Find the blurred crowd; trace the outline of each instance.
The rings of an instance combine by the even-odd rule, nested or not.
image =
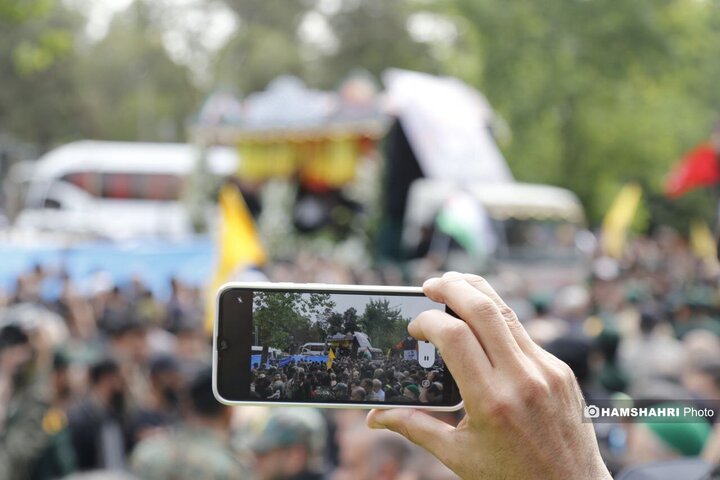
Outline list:
[[[139,278],[118,286],[99,276],[92,289],[80,291],[68,276],[40,265],[17,278],[17,287],[0,298],[0,479],[99,478],[153,478],[362,479],[444,480],[455,476],[431,456],[393,433],[367,429],[362,411],[235,407],[220,405],[211,394],[210,341],[203,327],[205,297],[199,289],[172,279],[169,298],[155,298]],[[621,260],[595,255],[588,282],[541,294],[527,290],[519,279],[500,278],[495,286],[518,315],[533,339],[573,368],[589,405],[612,405],[616,402],[638,402],[720,408],[720,302],[717,263],[696,259],[684,239],[674,231],[661,229],[652,236],[633,239]],[[416,402],[422,396],[442,395],[442,379],[437,371],[420,369],[401,360],[382,366],[369,359],[338,359],[329,372],[323,365],[303,364],[254,369],[254,389],[259,397],[297,400],[326,398],[381,401],[389,396]],[[692,423],[663,424],[640,418],[595,424],[603,455],[613,473],[631,464],[686,457],[702,457],[712,463],[720,463],[720,434],[712,431],[719,418],[712,415]],[[400,271],[358,271],[333,261],[302,254],[293,262],[272,263],[263,273],[272,281],[402,284]],[[461,412],[436,415],[454,426],[462,417]],[[58,286],[54,295],[46,294],[49,280]]]

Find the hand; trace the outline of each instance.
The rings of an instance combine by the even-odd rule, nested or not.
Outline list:
[[[482,277],[451,272],[438,279],[431,279],[424,283],[424,292],[430,299],[448,305],[462,320],[438,310],[425,311],[409,324],[408,330],[414,338],[433,342],[458,384],[467,414],[456,428],[418,410],[400,409],[374,410],[367,416],[370,428],[386,428],[397,432],[429,451],[463,479],[611,479],[600,455],[592,423],[582,423],[584,401],[575,377],[567,365],[542,349],[530,339],[514,313]]]

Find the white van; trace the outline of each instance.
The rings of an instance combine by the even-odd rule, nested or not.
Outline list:
[[[510,274],[521,279],[530,291],[551,290],[566,285],[582,282],[589,272],[588,243],[592,243],[592,234],[586,230],[586,222],[583,207],[574,192],[555,186],[509,182],[462,185],[447,181],[419,179],[412,184],[408,197],[403,234],[404,250],[439,259],[441,269],[476,272],[489,276]],[[482,215],[488,236],[484,259],[473,255],[437,229],[438,215],[453,197],[460,195],[473,200],[479,207],[471,215]],[[477,219],[465,217],[467,223],[480,223]]]
[[[279,360],[283,355],[282,351],[280,349],[269,347],[267,356],[268,360],[275,361]],[[263,346],[253,345],[251,349],[253,355],[261,355],[263,350]]]
[[[89,141],[85,140],[66,144],[47,153],[37,161],[31,175],[22,209],[15,221],[16,228],[97,236],[112,239],[122,239],[138,237],[181,237],[193,233],[189,215],[180,200],[187,178],[195,170],[200,153],[197,147],[187,144]],[[212,175],[223,176],[236,172],[239,160],[235,150],[225,147],[213,147],[206,153],[207,171]]]
[[[326,352],[326,344],[318,342],[309,342],[302,345],[299,350],[299,355],[324,355]]]

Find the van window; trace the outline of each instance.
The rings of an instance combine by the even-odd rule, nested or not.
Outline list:
[[[182,184],[182,179],[176,175],[160,173],[93,172],[74,172],[63,176],[62,180],[82,189],[95,197],[111,199],[127,199],[169,201],[179,200]]]
[[[508,219],[503,222],[496,222],[497,227],[503,229],[508,249],[503,253],[512,258],[522,258],[527,260],[535,258],[555,258],[570,257],[575,255],[575,236],[578,230],[577,225],[566,221],[558,220],[536,220],[532,219],[526,220]]]

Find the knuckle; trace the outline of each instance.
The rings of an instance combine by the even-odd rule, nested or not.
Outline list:
[[[468,325],[464,322],[459,320],[452,322],[445,330],[444,328],[446,342],[451,345],[466,339],[469,335],[473,335]]]
[[[545,376],[548,383],[555,392],[563,388],[574,385],[576,382],[576,378],[574,373],[570,367],[565,363],[561,361],[557,361],[550,365],[546,370]]]
[[[495,316],[498,312],[497,306],[492,301],[490,298],[483,295],[478,295],[468,302],[468,307],[471,312],[475,315],[480,316]]]
[[[565,362],[561,362],[559,369],[559,375],[561,379],[562,379],[564,383],[575,384],[577,380],[576,376],[572,369]]]
[[[455,272],[445,272],[440,279],[439,285],[440,289],[444,290],[448,288],[451,288],[453,284],[457,283],[458,281],[462,281],[463,279],[461,275]]]
[[[484,404],[484,415],[488,418],[490,422],[495,422],[499,424],[504,424],[507,420],[512,418],[516,410],[516,400],[504,395],[495,395]]]
[[[477,275],[472,274],[468,274],[467,277],[469,282],[475,285],[477,288],[482,289],[490,288],[490,284],[489,283],[484,277]]]
[[[498,307],[499,310],[503,317],[510,323],[519,322],[519,320],[516,314],[513,309],[508,306],[503,304]]]
[[[528,376],[523,383],[521,387],[521,399],[525,405],[529,405],[538,404],[549,397],[551,392],[551,388],[548,382],[544,379],[538,376]]]

